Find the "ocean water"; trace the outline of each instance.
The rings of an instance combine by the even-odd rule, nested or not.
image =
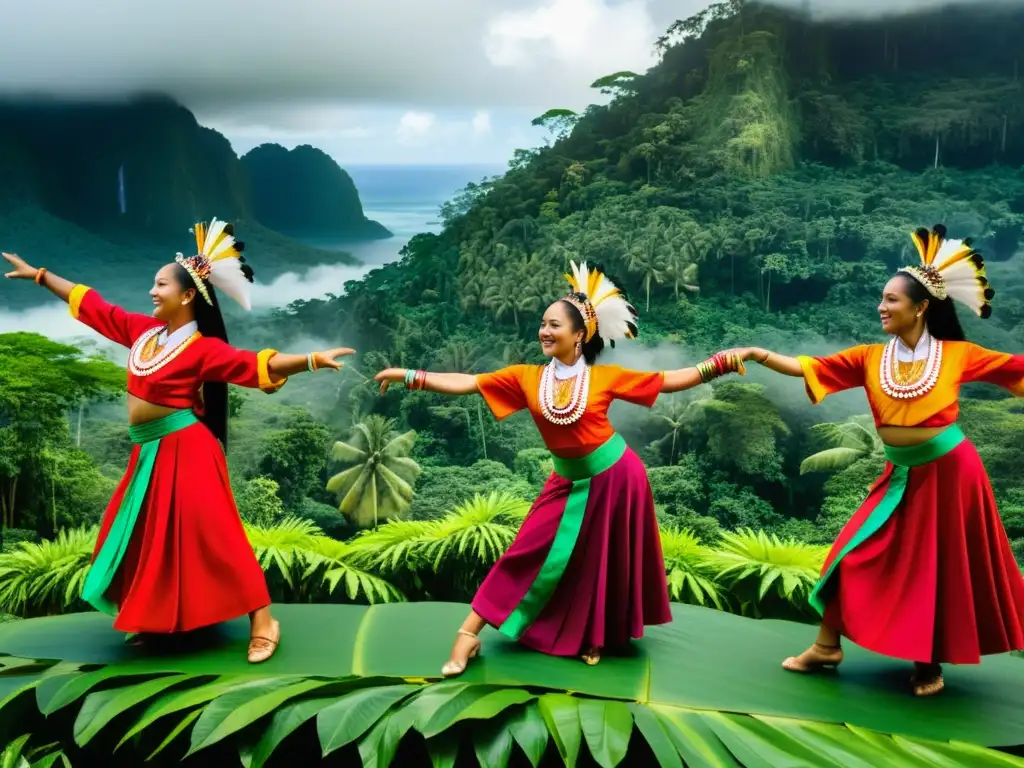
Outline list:
[[[358,190],[365,215],[387,227],[395,237],[380,241],[353,243],[317,240],[309,243],[329,250],[346,251],[361,261],[359,266],[328,263],[279,276],[267,285],[257,282],[253,287],[253,306],[259,309],[283,307],[297,300],[309,300],[343,292],[345,282],[359,279],[372,269],[397,260],[401,250],[415,234],[427,232],[440,232],[439,208],[469,183],[503,173],[506,168],[497,164],[492,166],[474,165],[443,166],[439,165],[404,166],[392,165],[345,166]]]

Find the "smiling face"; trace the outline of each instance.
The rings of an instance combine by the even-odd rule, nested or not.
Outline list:
[[[577,342],[583,343],[584,335],[583,329],[574,329],[569,305],[560,300],[550,305],[544,313],[538,334],[543,354],[548,357],[555,357],[565,362],[571,362],[576,358],[575,349]]]
[[[193,314],[191,304],[195,300],[197,293],[194,287],[185,288],[182,283],[181,276],[182,267],[176,263],[171,263],[160,269],[155,278],[153,287],[149,292],[154,304],[153,316],[165,322],[170,322],[184,313]]]
[[[878,307],[883,329],[887,333],[891,335],[904,335],[913,330],[920,323],[928,304],[927,300],[920,303],[915,302],[907,292],[909,278],[897,275],[889,280],[882,292],[882,300]]]

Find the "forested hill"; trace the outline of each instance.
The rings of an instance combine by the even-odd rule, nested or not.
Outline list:
[[[551,128],[551,146],[517,152],[503,178],[472,185],[446,207],[443,234],[415,238],[400,264],[374,272],[334,302],[311,302],[290,319],[297,327],[335,327],[339,336],[385,352],[390,358],[440,365],[438,349],[458,331],[486,352],[442,360],[485,366],[527,355],[540,308],[565,288],[561,275],[570,257],[600,263],[625,284],[641,311],[642,337],[667,331],[707,352],[724,343],[750,341],[752,328],[810,331],[838,342],[877,337],[876,298],[886,275],[912,257],[909,229],[942,221],[957,235],[974,236],[987,257],[997,293],[993,320],[968,324],[978,340],[1020,348],[1024,293],[1017,254],[1024,222],[1024,103],[1020,67],[1024,46],[1024,12],[973,8],[864,23],[820,23],[771,7],[733,1],[716,5],[699,17],[679,21],[657,42],[662,60],[646,74],[614,73],[593,84],[614,96],[612,103],[577,114],[555,107],[536,121]]]
[[[366,218],[351,178],[328,156],[309,147],[291,152],[269,144],[260,151],[277,159],[271,166],[241,162],[225,136],[198,123],[190,110],[162,96],[145,96],[123,103],[71,103],[0,101],[0,247],[46,263],[51,269],[105,286],[118,301],[144,300],[150,273],[190,244],[189,226],[212,215],[237,222],[253,254],[262,280],[299,267],[332,262],[355,262],[348,256],[302,245],[286,235],[354,242],[391,236],[383,226]],[[319,200],[312,217],[295,217],[286,205],[272,211],[268,206],[284,188],[292,200]],[[37,302],[39,294],[0,283],[0,308]]]

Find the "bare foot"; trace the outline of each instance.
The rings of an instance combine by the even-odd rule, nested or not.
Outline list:
[[[934,695],[944,690],[944,681],[940,665],[916,663],[915,670],[910,682],[915,696],[920,697]]]
[[[581,658],[587,665],[594,666],[598,664],[601,658],[601,649],[596,647],[591,647],[581,654]]]
[[[843,651],[839,645],[826,645],[815,642],[810,648],[798,656],[786,658],[782,665],[787,671],[806,673],[817,672],[824,668],[837,668],[843,659]]]
[[[449,661],[442,668],[442,676],[447,677],[458,676],[464,672],[470,660],[478,656],[481,649],[481,642],[476,634],[459,628]]]

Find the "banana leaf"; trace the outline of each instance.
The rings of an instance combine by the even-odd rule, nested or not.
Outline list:
[[[264,766],[289,738],[317,739],[320,755],[355,749],[365,765],[389,765],[406,739],[420,739],[436,765],[453,765],[457,755],[473,755],[481,766],[505,766],[517,753],[536,766],[546,757],[572,766],[591,759],[599,766],[618,766],[630,751],[645,750],[649,763],[665,766],[814,764],[814,760],[850,766],[956,764],[1004,766],[1024,764],[1019,758],[989,748],[1024,745],[1024,664],[1008,656],[986,658],[980,666],[946,668],[947,689],[938,697],[918,700],[909,694],[909,665],[851,647],[839,672],[813,677],[783,672],[780,659],[807,646],[814,629],[790,622],[759,621],[696,606],[673,605],[673,623],[651,629],[627,650],[605,657],[597,667],[532,652],[487,629],[482,634],[484,652],[457,681],[440,681],[439,671],[468,606],[442,603],[402,603],[371,606],[275,605],[283,641],[274,659],[257,667],[246,664],[247,621],[236,621],[185,639],[174,651],[127,646],[105,616],[90,613],[28,620],[0,627],[0,653],[9,655],[14,673],[39,669],[39,662],[65,662],[38,681],[33,694],[40,713],[72,713],[73,730],[60,745],[86,747],[103,733],[129,751],[141,732],[163,746],[177,740],[192,754],[227,743],[243,751],[248,768]]]

